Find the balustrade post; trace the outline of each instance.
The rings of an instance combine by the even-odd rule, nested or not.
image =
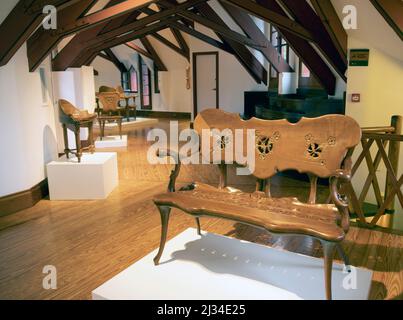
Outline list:
[[[388,157],[389,157],[391,164],[397,176],[398,176],[399,165],[400,147],[400,141],[390,141]],[[402,131],[403,117],[398,115],[392,117],[391,126],[395,128],[394,134],[401,135]],[[393,189],[393,185],[388,175],[387,176],[386,181],[385,196],[386,200],[388,196]],[[385,211],[385,213],[394,213],[395,205],[395,198],[388,206]]]

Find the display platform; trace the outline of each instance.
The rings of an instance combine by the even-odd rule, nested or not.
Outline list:
[[[89,200],[106,199],[109,195],[118,185],[118,174],[117,153],[98,153],[90,154],[84,153],[80,164],[76,158],[67,159],[65,156],[47,165],[47,171],[50,196],[50,200]]]
[[[128,123],[125,118],[124,120],[123,118],[122,126],[123,130],[152,126],[159,123],[158,119],[144,118],[138,118],[135,120],[132,118]],[[106,123],[105,126],[105,131],[112,130],[118,130],[118,125],[115,121],[111,123]],[[94,124],[94,128],[98,128],[99,130],[99,125],[97,122]]]
[[[127,135],[123,135],[122,138],[119,136],[107,136],[102,139],[102,141],[99,136],[95,143],[95,148],[97,149],[112,148],[124,148],[128,146],[128,139]]]
[[[255,300],[289,300],[312,299],[316,300],[325,299],[323,260],[279,250],[256,244],[209,233],[205,233],[202,237],[198,236],[195,229],[188,229],[167,243],[159,266],[154,266],[153,259],[156,254],[157,250],[136,263],[100,287],[92,292],[93,300]],[[342,265],[335,263],[333,269],[333,299],[367,299],[369,293],[372,276],[372,272],[364,269],[353,269],[352,274],[344,273]],[[356,279],[356,289],[347,290],[343,286],[343,281],[355,286],[354,281],[349,281],[351,276]]]

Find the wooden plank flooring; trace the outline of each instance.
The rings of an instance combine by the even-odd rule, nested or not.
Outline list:
[[[165,191],[171,167],[163,165],[159,166],[149,166],[146,157],[148,144],[145,139],[149,128],[129,132],[129,147],[125,150],[118,150],[120,185],[107,200],[98,201],[62,202],[41,201],[33,208],[0,219],[0,299],[91,299],[91,291],[158,247],[160,232],[160,220],[159,215],[151,200],[154,195]],[[353,227],[343,245],[350,257],[353,265],[374,270],[370,299],[402,299],[403,281],[403,237],[383,232]],[[322,253],[319,244],[307,238],[275,237],[256,229],[222,220],[204,219],[201,227],[207,231],[230,236],[300,253],[321,257]],[[212,166],[185,166],[178,180],[182,184],[198,181],[214,184],[218,182],[218,170]],[[274,180],[274,195],[298,195],[303,201],[307,196],[307,188],[303,183],[282,178]],[[190,227],[194,227],[194,219],[174,209],[170,223],[169,237],[172,238]],[[47,291],[42,288],[43,275],[42,270],[45,265],[53,265],[57,267],[58,275],[58,289]],[[237,187],[252,192],[255,183],[249,178],[242,178]],[[167,128],[167,122],[161,121],[157,127]],[[322,190],[321,196],[326,198],[326,190]],[[181,122],[182,127],[188,126],[187,122]],[[235,182],[234,177],[230,177],[230,182]]]

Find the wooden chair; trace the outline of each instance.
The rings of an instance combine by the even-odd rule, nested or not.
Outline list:
[[[154,202],[160,211],[162,226],[160,249],[153,262],[158,265],[165,246],[168,224],[171,208],[177,208],[195,217],[200,235],[200,217],[209,217],[222,218],[257,227],[276,234],[309,236],[319,240],[323,247],[325,276],[326,298],[331,299],[331,285],[332,265],[334,253],[337,249],[348,267],[349,262],[340,245],[349,230],[349,207],[344,197],[339,194],[339,188],[350,179],[351,157],[352,149],[360,142],[361,130],[358,124],[351,118],[340,115],[329,115],[314,119],[304,118],[296,124],[292,124],[285,120],[259,120],[254,118],[248,121],[241,120],[239,116],[214,109],[203,111],[195,120],[194,126],[202,141],[202,130],[217,129],[222,132],[228,128],[233,135],[236,129],[244,130],[244,150],[246,150],[246,129],[254,129],[256,135],[255,148],[255,170],[253,174],[258,180],[256,193],[250,194],[227,187],[226,166],[224,162],[219,165],[221,174],[219,188],[197,183],[176,192],[175,185],[181,166],[180,161],[172,173],[169,185],[169,192],[155,197]],[[295,198],[272,198],[270,191],[270,179],[278,172],[292,169],[309,175],[311,183],[310,197],[306,204]],[[330,191],[334,205],[316,204],[317,177],[330,178]],[[234,160],[236,150],[228,151],[229,141],[225,135],[210,138],[211,154],[203,155],[205,157],[219,152],[224,160],[226,152],[234,152]],[[176,160],[178,155],[173,151],[159,151],[159,157],[173,156]]]
[[[106,86],[101,86],[98,92],[96,92],[96,102],[97,106],[96,110],[95,110],[98,115],[101,115],[102,109],[99,103],[99,95],[102,93],[109,93],[116,92],[116,90],[114,88]]]
[[[98,120],[100,128],[101,136],[100,138],[102,141],[105,136],[105,127],[106,123],[116,122],[118,124],[120,137],[122,138],[122,125],[123,117],[121,114],[122,108],[119,107],[119,103],[120,99],[119,94],[115,91],[113,92],[105,92],[99,93],[98,97],[99,101],[102,105],[102,107],[98,116]],[[114,114],[117,113],[117,115]]]
[[[134,115],[134,120],[138,119],[137,118],[137,110],[136,99],[137,95],[126,95],[123,88],[120,86],[119,85],[116,89],[116,91],[120,94],[120,98],[125,101],[126,112],[126,116],[128,123],[130,120],[130,111],[132,111]],[[134,106],[129,104],[130,99],[133,99]]]
[[[76,155],[80,164],[82,156],[83,151],[89,150],[92,154],[95,148],[94,144],[93,133],[93,123],[97,116],[96,114],[91,114],[85,110],[84,111],[80,110],[75,107],[69,102],[65,100],[59,100],[59,117],[61,124],[62,122],[65,147],[65,153],[68,159],[70,154]],[[68,135],[67,128],[74,132],[75,135],[76,149],[72,151],[69,147]],[[80,138],[80,132],[81,128],[88,128],[89,132],[88,141],[84,142],[85,146],[83,146],[83,143]]]

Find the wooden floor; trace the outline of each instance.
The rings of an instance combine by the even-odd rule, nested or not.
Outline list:
[[[149,128],[129,132],[129,147],[125,150],[119,150],[119,163],[120,185],[107,200],[74,202],[51,202],[45,199],[32,208],[0,219],[0,299],[91,299],[91,291],[158,247],[160,232],[160,220],[159,215],[151,200],[152,196],[165,191],[170,171],[170,166],[152,166],[148,164],[146,157],[148,143],[145,138]],[[374,274],[370,299],[403,299],[403,236],[353,227],[343,245],[349,255],[353,265],[373,270]],[[273,237],[264,232],[248,227],[221,220],[205,219],[202,223],[202,228],[207,231],[230,236],[318,257],[323,256],[319,244],[307,238],[302,243],[300,238]],[[190,166],[184,167],[178,181],[183,184],[195,181],[217,183],[218,172],[216,168],[207,166]],[[274,180],[274,195],[298,195],[302,201],[307,197],[307,188],[303,183],[283,178]],[[170,222],[169,237],[172,238],[190,227],[194,227],[194,220],[176,209]],[[45,265],[56,266],[58,273],[58,290],[43,290],[42,283],[43,277],[42,270]],[[236,187],[252,191],[255,183],[250,178],[243,178]],[[163,121],[157,126],[167,128],[167,123]],[[321,195],[326,198],[326,189]],[[189,124],[182,122],[184,127]]]

